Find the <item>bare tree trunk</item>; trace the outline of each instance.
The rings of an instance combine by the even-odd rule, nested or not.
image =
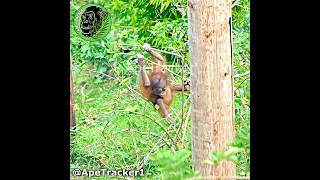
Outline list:
[[[72,60],[71,51],[70,54],[70,127],[73,131],[76,124],[75,120],[75,116],[73,108],[74,101],[73,96],[73,86],[72,71],[71,72],[72,66]]]
[[[233,106],[233,85],[232,74],[230,21],[231,19],[231,0],[188,0],[189,35],[190,57],[192,79],[191,92],[191,111],[192,127],[193,169],[200,172],[202,176],[222,176],[227,177],[236,175],[236,169],[233,163],[225,161],[220,162],[217,166],[203,164],[204,160],[211,159],[210,153],[214,151],[220,151],[228,149],[227,144],[233,139],[234,135],[233,115],[234,111]]]

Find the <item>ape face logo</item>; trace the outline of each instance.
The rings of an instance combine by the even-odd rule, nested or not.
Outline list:
[[[86,39],[91,38],[97,38],[107,34],[111,29],[111,20],[110,15],[106,10],[99,6],[95,5],[86,5],[78,10],[78,11],[75,18],[75,31],[82,37]]]
[[[95,31],[95,27],[97,20],[93,11],[87,11],[89,12],[85,12],[81,17],[81,28],[83,35],[93,35],[93,34]]]

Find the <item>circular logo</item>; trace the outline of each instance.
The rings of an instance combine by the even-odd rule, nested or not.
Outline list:
[[[75,31],[82,37],[86,39],[96,39],[101,37],[109,33],[111,29],[111,19],[110,15],[107,10],[106,11],[103,7],[96,5],[90,4],[82,7],[77,11],[75,19]]]

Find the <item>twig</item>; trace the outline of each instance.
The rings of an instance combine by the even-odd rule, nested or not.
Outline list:
[[[136,166],[136,164],[132,164],[130,165],[124,166],[118,169],[128,169],[128,168]]]
[[[184,105],[185,107],[184,100],[184,60],[182,60],[182,70],[181,74],[182,78],[182,104],[181,102],[182,107],[181,112],[181,121],[180,125],[178,129],[178,132],[176,136],[176,142],[179,136],[179,133],[181,129],[184,119]]]
[[[235,90],[236,92],[241,86],[241,85],[250,77],[246,77],[238,86]]]
[[[164,138],[157,134],[150,132],[143,132],[133,129],[130,130],[132,131],[140,134],[151,135],[152,135],[159,138],[159,139],[163,140],[163,141],[170,149],[171,146],[169,144]]]
[[[105,134],[104,136],[104,132],[106,128],[109,124],[111,121],[110,119],[105,125],[102,131],[102,134],[105,139],[106,139]]]
[[[180,125],[178,129],[178,132],[176,137],[176,141],[178,141],[179,136],[178,136],[180,133],[184,119],[182,119]],[[189,98],[190,100],[190,95],[184,104],[183,103],[183,108],[184,108],[188,102]],[[183,118],[184,112],[183,114],[183,109],[179,112],[180,115],[181,113]],[[182,97],[183,99],[183,96]]]
[[[127,88],[131,91],[138,95],[144,99],[146,99],[146,98],[142,96],[143,95],[132,88],[128,85],[127,84]]]
[[[160,127],[167,135],[173,143],[177,149],[177,147],[176,142],[175,142],[168,132],[166,128],[165,130],[165,127],[158,122],[154,120],[154,119],[147,115],[140,113],[128,110],[113,110],[116,112],[127,112],[142,116],[143,116],[149,119]]]
[[[159,139],[154,146],[149,152],[141,161],[139,164],[140,164],[139,170],[141,167],[142,169],[142,167],[146,162],[151,154],[151,153],[155,152],[155,150],[160,148],[164,145],[166,144],[163,144],[157,147],[158,143],[159,145],[160,140],[161,139]],[[160,137],[163,138],[165,134],[165,133]]]
[[[189,117],[191,113],[191,108],[190,106],[188,112],[185,122],[184,129],[182,139],[182,147],[184,148],[185,147],[184,143],[186,135],[186,129],[187,131]]]
[[[152,48],[150,49],[154,50],[164,53],[169,54],[180,57],[180,58],[184,58],[182,56],[174,53],[162,50],[156,49],[157,48]]]
[[[102,72],[97,72],[99,71],[93,69],[88,71],[93,72],[100,74],[98,75],[102,75],[110,78],[120,82],[120,79],[116,77],[111,76]]]
[[[134,150],[136,155],[136,159],[138,159],[139,155],[138,156],[139,152],[138,154],[138,149],[136,141],[136,138],[132,138],[133,140],[133,141],[135,148]],[[131,138],[133,135],[133,131],[131,130],[134,130],[130,128]],[[130,118],[128,120],[130,126],[132,126],[132,124]]]
[[[236,5],[238,5],[236,4],[240,1],[238,0],[237,0],[233,3],[232,4],[231,8],[232,8]]]
[[[116,145],[114,147],[118,150],[119,154],[121,154],[122,159],[126,165],[127,165],[127,164],[124,159],[122,154],[117,144],[117,141],[111,138],[109,139],[108,140],[108,141],[112,141],[112,144]],[[121,167],[121,163],[115,158],[112,160],[115,161],[119,167]]]
[[[150,49],[154,50],[164,53],[173,55],[177,56],[181,58],[184,58],[182,56],[174,53],[162,50],[156,49],[157,48],[152,48]],[[138,45],[128,44],[123,44],[121,45],[131,46],[138,47],[142,47],[142,45]]]
[[[109,138],[107,137],[112,136],[119,133],[125,132],[130,130],[130,128],[128,128],[121,130],[110,134],[106,137]]]
[[[142,167],[147,161],[150,155],[156,151],[158,149],[159,149],[165,145],[166,144],[162,144],[158,146],[159,147],[153,146],[156,148],[151,149],[151,151],[144,157],[140,163],[141,164],[140,167],[137,168],[139,169],[143,168]]]
[[[250,75],[250,71],[246,71],[245,73],[241,74],[236,74],[232,77],[235,78],[236,78],[248,75],[249,73]]]
[[[169,67],[180,68],[180,66],[179,65],[175,65],[167,64],[162,66]]]
[[[189,101],[190,99],[190,96],[189,95],[187,99],[184,103],[183,106],[184,108]],[[182,113],[182,109],[178,114],[180,115]],[[181,128],[180,126],[179,128]]]
[[[175,115],[176,117],[180,117],[179,116],[175,110],[174,110],[172,106],[171,105],[170,109]],[[173,130],[174,130],[176,135],[178,135],[178,133],[177,129],[173,126],[172,125]],[[176,121],[175,120],[175,122],[176,122]]]
[[[249,8],[238,4],[239,2],[239,0],[237,0],[232,4],[231,8],[236,7],[234,6],[238,6],[245,9],[249,9]]]
[[[146,60],[151,63],[154,64],[155,64],[170,72],[170,73],[175,75],[176,76],[177,76],[182,79],[183,78],[179,75],[175,73],[166,67],[166,65],[161,65],[151,61],[151,60],[145,58],[145,60]]]
[[[129,128],[128,128],[121,130],[110,134],[106,137],[112,136],[119,133],[126,132],[131,131],[129,132],[134,132],[145,135],[151,135],[157,137],[165,143],[169,148],[171,147],[167,141],[159,135],[152,132],[142,132],[135,129]]]

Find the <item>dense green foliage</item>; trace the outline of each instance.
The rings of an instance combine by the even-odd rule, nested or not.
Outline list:
[[[137,85],[137,74],[138,66],[135,60],[135,53],[140,52],[149,57],[138,47],[147,41],[153,47],[173,53],[177,55],[164,54],[169,62],[168,69],[171,73],[171,78],[176,82],[181,82],[182,71],[184,78],[189,76],[190,69],[181,67],[188,67],[189,59],[187,37],[187,13],[186,0],[118,0],[90,1],[71,0],[71,49],[73,57],[74,105],[77,122],[77,136],[71,147],[71,156],[70,160],[71,168],[94,169],[104,168],[111,169],[125,168],[138,169],[144,162],[144,169],[147,175],[141,179],[180,179],[194,176],[197,174],[191,170],[191,155],[190,118],[188,114],[190,105],[188,93],[176,95],[171,112],[176,123],[174,127],[169,127],[159,116],[152,105],[143,99],[138,92]],[[224,152],[212,152],[212,158],[206,162],[213,165],[224,159],[236,162],[238,175],[250,175],[250,76],[249,72],[250,62],[249,31],[250,27],[249,18],[249,0],[234,0],[232,9],[233,21],[233,63],[234,73],[237,77],[234,82],[235,94],[235,120],[236,138],[231,144],[233,148]],[[106,8],[112,15],[112,31],[102,39],[89,41],[79,38],[75,31],[72,23],[76,12],[80,7],[88,3],[97,3]],[[182,100],[186,103],[183,109],[184,119],[181,118]],[[175,146],[171,138],[178,140]],[[169,137],[161,127],[165,127]],[[174,129],[179,132],[178,137]],[[185,133],[185,124],[187,124]]]

